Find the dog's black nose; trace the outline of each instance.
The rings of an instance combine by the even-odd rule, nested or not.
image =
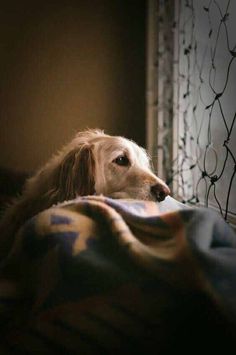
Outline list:
[[[158,183],[158,184],[151,186],[151,191],[152,195],[156,198],[156,200],[160,202],[164,200],[166,196],[168,196],[170,193],[170,191],[167,185],[162,184]]]

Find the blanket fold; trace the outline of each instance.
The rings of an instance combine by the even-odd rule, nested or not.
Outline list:
[[[37,353],[41,354],[62,353],[74,354],[137,353],[158,353],[152,350],[157,341],[162,354],[174,348],[180,342],[177,330],[180,324],[187,334],[201,324],[202,335],[206,326],[214,324],[215,332],[225,336],[226,341],[215,340],[215,335],[209,336],[209,344],[214,340],[216,347],[228,346],[229,354],[234,342],[234,333],[236,329],[236,237],[234,231],[217,214],[205,209],[188,209],[166,212],[160,212],[157,204],[153,202],[129,200],[114,200],[99,196],[88,196],[63,203],[46,210],[29,220],[18,232],[11,250],[2,263],[0,274],[0,320],[2,339],[0,346],[1,353]],[[209,319],[203,327],[207,315]]]

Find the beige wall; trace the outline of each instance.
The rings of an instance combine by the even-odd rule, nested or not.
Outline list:
[[[0,28],[0,165],[21,170],[32,170],[47,160],[52,153],[71,138],[75,131],[89,127],[98,127],[104,129],[109,133],[125,135],[144,145],[145,135],[145,1],[123,0],[68,1],[46,2],[28,2],[24,0],[11,5],[6,3],[1,5]]]

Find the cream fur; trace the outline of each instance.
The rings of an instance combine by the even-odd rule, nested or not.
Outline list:
[[[119,136],[111,136],[106,134],[100,130],[89,130],[78,133],[73,140],[47,162],[45,166],[38,170],[35,175],[26,182],[22,196],[16,200],[14,204],[7,210],[0,223],[0,257],[6,253],[11,245],[14,234],[19,227],[29,218],[43,210],[48,208],[54,204],[80,196],[95,194],[100,194],[114,198],[131,198],[143,200],[163,200],[170,191],[166,184],[151,171],[150,160],[145,150],[139,146],[134,142]],[[126,165],[118,165],[116,158],[125,159]]]

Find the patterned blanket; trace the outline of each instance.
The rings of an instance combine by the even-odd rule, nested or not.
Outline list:
[[[187,209],[165,212],[161,212],[157,203],[131,200],[115,200],[97,196],[89,196],[60,204],[44,211],[28,221],[17,233],[14,244],[10,253],[1,264],[0,275],[0,354],[164,354],[179,351],[183,353],[190,351],[186,339],[191,342],[195,350],[224,350],[224,354],[235,353],[236,315],[236,234],[220,216],[205,209]]]

